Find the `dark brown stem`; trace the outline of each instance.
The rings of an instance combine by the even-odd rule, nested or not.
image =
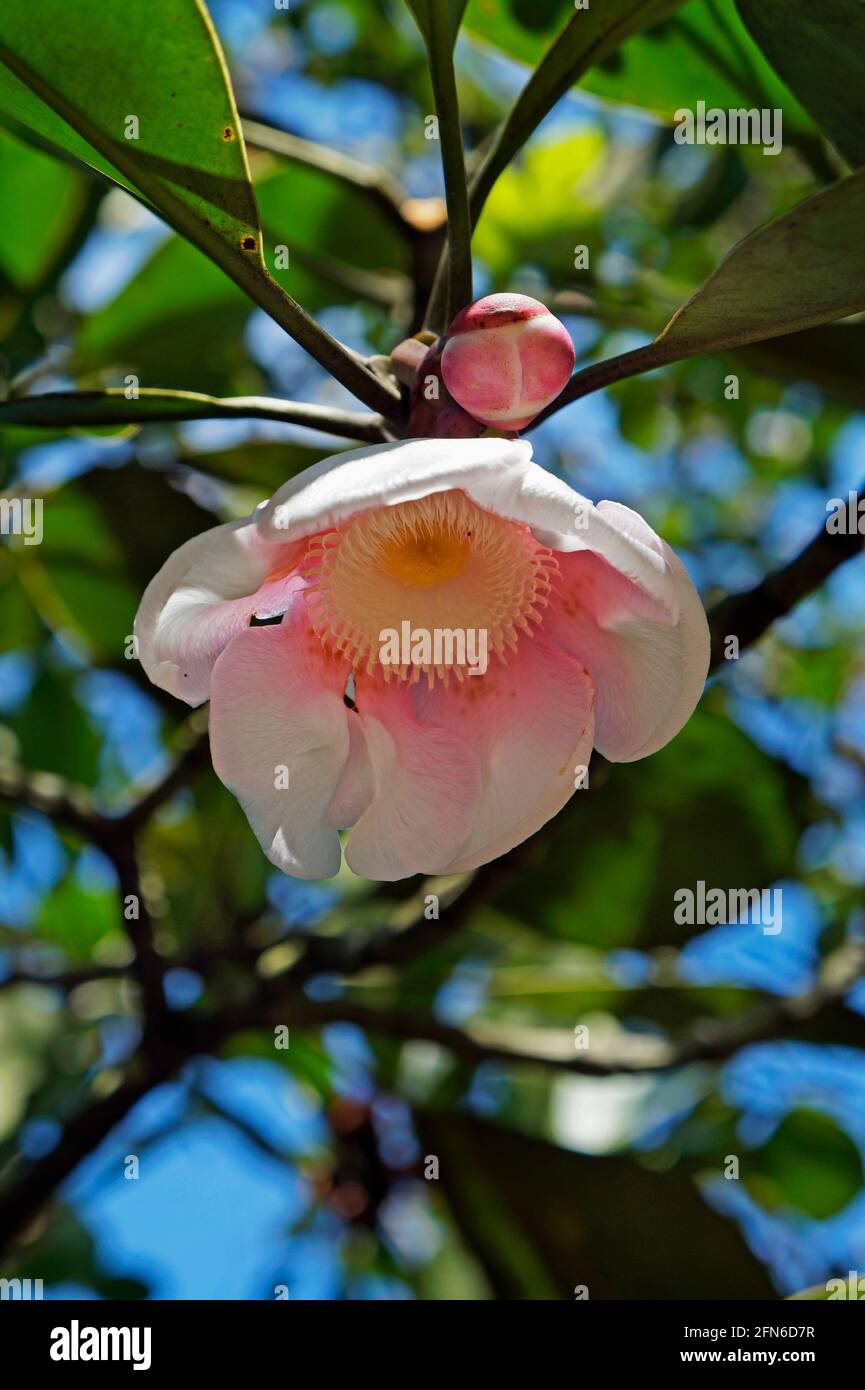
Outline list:
[[[865,546],[865,537],[858,529],[838,534],[830,533],[824,525],[807,547],[786,565],[772,572],[756,586],[742,593],[728,596],[712,609],[709,615],[712,643],[711,668],[716,669],[726,658],[725,646],[730,636],[737,639],[736,654],[756,642],[774,622],[785,616],[805,597],[819,588],[838,567],[861,552]],[[858,494],[853,505],[857,507],[862,494]]]

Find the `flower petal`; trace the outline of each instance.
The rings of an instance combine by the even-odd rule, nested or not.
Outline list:
[[[348,714],[349,752],[347,761],[326,817],[326,823],[337,829],[343,829],[353,826],[370,804],[374,795],[373,773],[362,723],[355,710]]]
[[[579,661],[548,644],[540,633],[521,636],[518,648],[503,665],[495,661],[485,673],[445,687],[439,684],[418,697],[423,719],[432,718],[458,735],[465,749],[476,749],[482,765],[482,792],[473,813],[471,836],[446,871],[463,872],[499,856],[532,834],[563,806],[575,790],[575,768],[589,763],[593,736],[593,693],[590,679]]]
[[[209,698],[212,665],[230,639],[248,625],[251,614],[264,617],[283,610],[293,589],[301,582],[289,574],[292,560],[302,556],[302,546],[277,548],[264,542],[250,519],[218,526],[190,540],[173,553],[147,587],[134,622],[141,664],[152,682],[194,706]],[[267,576],[279,568],[280,577],[267,584]]]
[[[621,505],[604,501],[598,509],[611,527],[618,527],[625,542],[652,552],[665,567],[664,585],[641,584],[646,575],[637,567],[628,576],[598,555],[579,553],[559,557],[560,574],[543,620],[544,630],[550,640],[585,664],[595,686],[595,744],[612,761],[631,761],[651,754],[675,736],[693,712],[703,688],[709,665],[709,631],[702,603],[680,560],[640,517]],[[672,600],[666,597],[666,589],[672,589]]]
[[[341,859],[339,835],[326,819],[350,754],[349,712],[342,700],[347,668],[325,656],[317,639],[305,629],[305,602],[299,599],[280,627],[249,628],[233,638],[217,661],[213,670],[210,734],[213,763],[218,776],[239,800],[268,858],[282,871],[301,878],[323,878],[337,873]]]
[[[497,437],[467,439],[423,438],[365,447],[326,458],[288,481],[257,513],[257,522],[262,535],[268,539],[290,540],[332,527],[358,511],[410,501],[442,491],[462,487],[473,496],[472,488],[493,476],[521,476],[531,457],[531,445],[524,441],[508,441]]]
[[[356,874],[389,882],[415,873],[438,874],[458,855],[468,838],[481,790],[481,770],[477,755],[457,734],[434,723],[419,721],[414,708],[417,687],[391,681],[357,679],[357,706],[368,752],[374,790],[373,798],[351,831],[346,847],[346,860]]]
[[[675,619],[678,593],[653,533],[635,514],[608,502],[596,506],[552,473],[532,462],[530,442],[493,437],[468,439],[414,439],[367,447],[329,457],[291,479],[256,514],[256,523],[264,540],[291,540],[334,527],[357,511],[407,502],[442,491],[461,489],[482,508],[530,527],[540,542],[559,552],[593,550],[667,606]],[[626,513],[641,525],[628,526],[619,513]]]
[[[416,439],[362,448],[325,459],[287,482],[257,513],[257,525],[266,540],[292,539],[335,526],[357,511],[407,502],[439,492],[460,488],[484,509],[532,527],[541,543],[565,550],[584,547],[587,520],[594,512],[593,505],[554,475],[532,462],[530,442],[491,437],[467,439],[440,438]],[[606,529],[600,524],[601,541]]]

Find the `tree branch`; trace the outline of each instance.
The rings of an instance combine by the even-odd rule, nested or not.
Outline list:
[[[295,1027],[316,1027],[336,1021],[353,1023],[390,1038],[435,1042],[472,1066],[491,1061],[538,1065],[579,1075],[597,1076],[659,1074],[701,1062],[722,1062],[745,1045],[771,1040],[791,1026],[797,1026],[813,1018],[822,1008],[844,997],[865,972],[865,944],[848,942],[825,958],[814,987],[798,996],[764,1003],[732,1019],[704,1020],[677,1040],[638,1033],[622,1039],[617,1047],[576,1050],[574,1035],[566,1030],[517,1027],[481,1020],[470,1022],[464,1029],[445,1024],[431,1016],[407,1009],[368,1007],[343,998],[315,1004],[304,1000],[291,1008],[291,1021]]]
[[[587,1076],[659,1074],[697,1063],[724,1061],[744,1045],[770,1040],[813,1019],[823,1008],[842,999],[865,973],[865,943],[848,941],[825,958],[814,986],[796,997],[768,1000],[734,1018],[702,1020],[678,1039],[642,1034],[623,1035],[617,1046],[577,1049],[573,1033],[560,1029],[530,1028],[488,1020],[472,1020],[464,1029],[443,1023],[430,1014],[406,1008],[366,1006],[348,997],[312,1002],[301,993],[297,976],[287,971],[276,990],[267,982],[257,997],[244,1006],[200,1021],[199,1044],[213,1049],[238,1030],[283,1024],[305,1029],[318,1028],[333,1022],[349,1022],[389,1038],[435,1042],[472,1066],[491,1061],[530,1064]],[[451,921],[435,923],[440,934],[458,929]],[[416,948],[418,941],[411,931],[406,938]]]
[[[805,597],[814,591],[843,563],[861,553],[865,544],[865,536],[856,530],[848,534],[830,533],[824,525],[805,549],[786,565],[772,572],[752,589],[726,597],[709,612],[712,643],[711,669],[717,668],[725,659],[724,647],[728,637],[736,636],[739,650],[749,647],[761,637],[774,622],[785,616]],[[857,506],[861,495],[856,496]]]
[[[312,404],[261,397],[218,398],[195,392],[141,388],[134,399],[128,399],[124,389],[112,388],[102,391],[54,392],[0,402],[0,424],[24,426],[95,426],[140,424],[218,418],[255,418],[302,426],[370,443],[385,442],[390,436],[381,415],[328,408]]]
[[[15,1185],[9,1187],[0,1199],[0,1252],[6,1249],[12,1239],[28,1225],[58,1188],[153,1086],[167,1079],[186,1059],[178,1054],[171,1062],[163,1061],[160,1065],[151,1067],[143,1076],[120,1087],[108,1096],[85,1108],[69,1121],[57,1146],[33,1164]]]
[[[0,800],[13,808],[29,808],[44,813],[59,825],[76,833],[100,847],[109,855],[115,845],[129,839],[162,804],[199,769],[207,764],[208,739],[200,713],[192,715],[178,735],[175,761],[161,779],[138,798],[131,797],[127,806],[119,812],[109,813],[99,810],[90,789],[67,781],[53,773],[29,772],[11,763],[0,764]]]

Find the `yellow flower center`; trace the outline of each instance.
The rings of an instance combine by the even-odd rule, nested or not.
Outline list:
[[[435,530],[420,525],[417,532],[411,532],[387,542],[382,548],[378,563],[385,573],[413,587],[428,588],[454,578],[462,572],[469,558],[471,549],[469,537],[441,529]]]
[[[557,565],[553,556],[535,540],[529,528],[483,510],[458,489],[357,514],[334,530],[311,538],[305,559],[313,626],[324,645],[346,657],[356,671],[381,669],[386,680],[394,675],[403,679],[465,677],[466,668],[447,654],[479,649],[503,661],[516,646],[518,633],[539,622]],[[398,633],[401,643],[399,660],[382,657],[383,633]],[[436,634],[458,635],[436,645]],[[412,642],[413,634],[428,635],[424,641]]]

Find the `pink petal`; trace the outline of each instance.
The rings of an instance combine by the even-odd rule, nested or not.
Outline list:
[[[357,678],[357,708],[366,742],[374,791],[373,798],[351,831],[346,848],[346,860],[356,874],[389,882],[416,873],[435,874],[443,871],[467,842],[481,790],[481,772],[478,757],[459,735],[432,722],[420,722],[415,711],[416,688],[394,680]]]
[[[353,826],[370,804],[374,795],[373,773],[362,723],[357,711],[349,711],[348,716],[348,726],[350,742],[348,758],[326,818],[327,824],[337,829],[343,829]]]
[[[349,712],[342,699],[348,669],[342,663],[326,658],[317,638],[306,629],[305,603],[301,597],[280,626],[248,628],[230,641],[213,669],[210,732],[213,763],[218,776],[238,798],[267,857],[284,872],[303,878],[323,878],[337,873],[341,860],[339,836],[327,817],[350,754]]]
[[[446,871],[463,872],[497,857],[523,841],[560,810],[575,790],[575,768],[588,764],[593,746],[592,684],[580,662],[549,645],[539,634],[521,636],[518,649],[505,664],[493,662],[483,676],[469,676],[461,683],[440,684],[418,696],[423,719],[431,718],[453,730],[467,750],[475,750],[482,764],[482,791],[473,813],[471,835]]]
[[[654,554],[664,568],[663,583],[646,587],[620,572],[604,559],[589,553],[559,554],[560,575],[542,622],[549,639],[585,664],[595,686],[595,744],[612,761],[631,761],[651,754],[672,739],[691,715],[702,693],[709,665],[709,631],[701,601],[680,560],[637,514],[618,504],[603,502],[597,510],[630,543]]]
[[[274,546],[263,541],[251,519],[216,527],[187,542],[173,553],[145,590],[135,621],[140,660],[151,681],[194,706],[209,698],[212,665],[229,641],[249,624],[250,615],[265,617],[286,609],[290,593],[302,582],[291,574],[291,566],[302,558],[303,545]],[[267,581],[276,569],[280,577]]]

